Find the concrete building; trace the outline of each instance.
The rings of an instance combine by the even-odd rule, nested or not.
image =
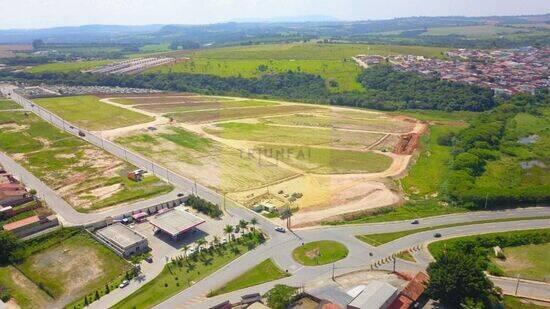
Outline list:
[[[149,250],[147,238],[139,233],[120,223],[115,223],[96,231],[95,234],[101,242],[109,247],[119,255],[123,257],[128,257],[132,255],[146,252]]]
[[[357,296],[348,304],[347,309],[387,309],[398,296],[398,289],[391,285],[385,282],[381,281],[372,281],[367,284]]]
[[[184,210],[184,208],[179,206],[172,209],[167,210],[152,217],[147,220],[160,231],[161,231],[169,235],[174,239],[183,234],[194,229],[199,225],[206,221]]]

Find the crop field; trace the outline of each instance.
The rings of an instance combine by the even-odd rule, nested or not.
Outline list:
[[[152,176],[148,176],[141,182],[133,182],[126,177],[126,173],[136,168],[135,167],[73,136],[59,130],[32,114],[27,114],[23,112],[0,112],[0,150],[6,153],[55,190],[68,202],[79,211],[88,211],[144,198],[168,192],[173,187]]]
[[[234,98],[170,94],[138,97],[124,97],[122,102],[128,108],[135,111],[144,110],[160,119],[169,119],[154,130],[139,129],[114,137],[114,141],[204,185],[224,193],[245,205],[252,206],[263,201],[268,201],[279,207],[289,204],[300,211],[294,215],[295,222],[315,221],[338,213],[388,205],[399,201],[398,195],[390,189],[388,178],[401,173],[407,167],[409,156],[393,152],[402,134],[422,133],[424,125],[411,118],[378,112],[318,105]]]
[[[92,96],[75,96],[73,97],[60,97],[39,99],[33,100],[38,104],[64,119],[77,125],[89,130],[107,130],[149,122],[153,120],[153,118],[139,113],[104,103],[100,102],[98,97]]]
[[[77,71],[88,70],[103,66],[113,62],[112,60],[91,60],[87,61],[65,62],[60,62],[38,65],[28,69],[27,71],[31,73],[56,72],[66,72]]]
[[[328,82],[332,80],[336,82],[336,87],[332,87],[327,83],[330,90],[335,92],[350,91],[365,91],[356,80],[356,76],[360,73],[360,69],[350,58],[358,54],[388,55],[401,54],[421,55],[432,57],[441,57],[447,49],[432,47],[385,45],[346,44],[293,43],[291,44],[269,44],[253,46],[247,46],[229,47],[200,50],[190,55],[191,60],[167,66],[151,69],[152,72],[180,72],[200,74],[210,74],[220,76],[258,77],[267,74],[291,71],[308,73],[322,76]]]
[[[106,247],[98,243],[89,236],[83,232],[62,230],[24,244],[27,257],[22,262],[12,266],[0,267],[0,282],[8,287],[20,306],[24,308],[61,308],[75,299],[102,289],[130,269],[131,265],[126,262]]]

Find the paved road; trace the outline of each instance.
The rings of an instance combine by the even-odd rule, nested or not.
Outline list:
[[[533,281],[523,280],[520,279],[518,285],[518,280],[514,278],[505,278],[501,277],[489,276],[492,282],[497,286],[503,289],[503,293],[507,295],[513,295],[521,297],[530,298],[550,302],[550,284],[546,283]],[[517,288],[517,294],[516,291],[516,286]]]
[[[228,281],[267,258],[272,258],[278,266],[292,274],[289,278],[264,284],[257,289],[249,289],[249,291],[264,291],[277,284],[283,282],[297,287],[304,286],[309,282],[323,278],[331,278],[333,265],[326,265],[314,267],[305,267],[297,264],[291,257],[292,250],[301,245],[301,241],[295,238],[283,237],[271,240],[261,247],[237,259],[229,265],[191,287],[155,307],[156,308],[204,308],[215,304],[226,299],[236,300],[246,292],[238,291],[210,299],[204,297],[209,291],[221,286]],[[436,232],[443,234],[444,238],[475,234],[537,228],[550,228],[550,220],[545,219],[529,220],[480,224],[439,229],[410,235],[378,247],[374,247],[357,240],[354,233],[349,230],[347,232],[337,231],[337,228],[315,229],[296,232],[302,237],[304,242],[325,239],[344,242],[348,246],[349,254],[346,258],[335,263],[335,274],[338,275],[361,269],[369,268],[375,262],[396,252],[419,246],[434,239],[432,235]],[[373,228],[379,230],[382,226],[378,224],[371,226],[367,225],[359,226],[357,230]],[[550,209],[541,208],[533,213],[549,214]],[[389,231],[400,228],[392,223],[393,227],[386,230]],[[485,218],[487,214],[483,213],[480,217]],[[470,219],[476,219],[474,214]],[[373,253],[372,258],[368,253]]]
[[[517,218],[550,215],[550,209],[546,207],[449,215],[422,219],[420,225],[412,226],[409,221],[343,226],[314,228],[297,231],[297,237],[290,233],[280,234],[273,231],[274,224],[212,190],[194,182],[127,150],[90,132],[80,129],[16,94],[11,94],[15,101],[60,128],[79,137],[79,131],[86,135],[82,138],[137,166],[153,173],[178,187],[183,191],[192,192],[211,202],[224,206],[230,216],[249,220],[253,217],[258,218],[260,227],[269,234],[270,240],[263,245],[229,264],[212,275],[157,306],[159,308],[187,308],[192,307],[203,308],[227,299],[236,300],[248,291],[266,291],[277,283],[284,283],[296,286],[301,286],[313,280],[321,278],[331,278],[333,266],[304,267],[295,263],[291,256],[292,250],[303,242],[325,239],[343,242],[348,246],[350,253],[347,258],[335,263],[335,275],[341,274],[368,267],[378,260],[400,251],[421,245],[433,239],[433,233],[440,232],[446,237],[530,228],[550,228],[550,220],[537,220],[506,222],[454,227],[413,234],[378,247],[373,247],[356,239],[353,235],[407,230],[430,226],[507,218]],[[271,258],[283,269],[287,270],[292,276],[281,280],[210,299],[203,298],[210,290],[218,287],[267,258]],[[63,204],[59,203],[69,218],[75,220],[78,215],[90,216],[94,215],[73,213]],[[137,282],[122,294],[127,294],[141,286]],[[48,187],[44,188],[37,182],[38,191],[48,192]],[[34,177],[23,169],[24,178]],[[424,257],[424,264],[429,261],[429,257]],[[55,192],[49,198],[55,201]],[[413,267],[409,263],[400,261],[409,267]],[[157,273],[160,266],[150,272]],[[111,303],[117,300],[112,298]],[[422,253],[417,254],[422,257]]]

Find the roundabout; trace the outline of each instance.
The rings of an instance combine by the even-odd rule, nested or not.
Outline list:
[[[348,256],[349,251],[347,247],[340,242],[324,240],[322,241],[316,241],[307,243],[294,249],[292,255],[295,261],[305,266],[317,266],[332,263],[343,259]]]

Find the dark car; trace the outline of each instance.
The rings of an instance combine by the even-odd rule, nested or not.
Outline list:
[[[150,256],[148,256],[145,260],[149,263],[153,263],[153,258]]]
[[[442,235],[439,233],[435,233],[433,236],[436,238],[440,238]]]
[[[184,195],[184,193],[178,193],[177,196],[179,197],[183,197]]]
[[[410,223],[412,224],[416,224],[414,225],[419,224],[419,220],[415,220]]]
[[[78,135],[81,137],[85,137],[86,135],[84,132],[79,130]]]

